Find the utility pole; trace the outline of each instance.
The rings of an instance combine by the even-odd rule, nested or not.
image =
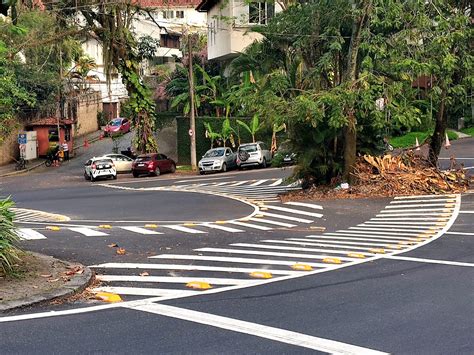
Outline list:
[[[189,84],[190,106],[190,125],[189,136],[190,134],[191,162],[192,170],[197,171],[196,147],[195,116],[194,91],[193,65],[192,37],[188,30],[188,45],[189,67]]]

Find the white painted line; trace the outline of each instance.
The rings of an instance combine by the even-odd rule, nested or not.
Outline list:
[[[405,231],[404,229],[403,233],[397,232],[388,232],[386,228],[382,228],[354,227],[350,227],[349,230],[343,231],[339,231],[341,232],[345,232],[363,234],[374,234],[386,236],[407,236],[416,237],[421,233],[418,231],[412,231],[415,233],[405,233],[409,231]]]
[[[262,179],[264,180],[259,180],[249,185],[250,186],[257,186],[262,184],[268,180],[269,179]]]
[[[365,223],[357,225],[357,226],[362,227],[367,227],[371,228],[378,227],[383,227],[387,229],[385,230],[391,230],[394,228],[400,228],[395,230],[404,231],[415,231],[420,230],[420,232],[425,231],[427,231],[431,228],[428,226],[420,226],[414,225],[406,226],[406,227],[402,224],[382,224],[370,222],[365,222]],[[442,228],[437,228],[440,229]]]
[[[458,235],[465,235],[474,236],[474,233],[460,232],[446,232],[443,234]]]
[[[284,265],[289,266],[293,265],[298,262],[297,260],[293,261],[276,260],[266,259],[243,258],[235,257],[208,256],[198,255],[178,255],[163,254],[149,257],[155,259],[183,260],[198,260],[207,261],[224,262],[249,264],[270,265]],[[304,262],[313,267],[326,267],[329,265],[322,263],[312,263]]]
[[[474,214],[474,211],[459,211],[459,213],[462,213],[465,214],[463,213],[468,214]]]
[[[16,232],[20,239],[27,240],[31,240],[48,239],[44,235],[32,229],[26,228],[21,228],[16,230]]]
[[[303,223],[312,223],[313,221],[314,220],[310,220],[301,218],[287,216],[283,215],[275,214],[267,212],[259,211],[259,213],[265,216],[276,218],[280,219],[293,221]]]
[[[385,242],[394,242],[411,241],[415,241],[415,238],[399,237],[398,238],[392,237],[388,237],[376,235],[370,236],[362,234],[339,233],[335,233],[331,235],[317,236],[318,235],[311,236],[311,235],[307,237],[322,238],[346,240],[374,241]]]
[[[340,245],[349,248],[357,246],[369,246],[374,247],[378,246],[395,245],[399,245],[397,244],[391,244],[388,242],[380,242],[376,243],[366,242],[354,242],[342,241],[344,242],[329,240],[308,239],[300,238],[289,238],[288,240],[296,241],[309,242],[311,242],[307,244],[316,245],[334,245],[332,246]]]
[[[387,213],[377,214],[376,217],[400,217],[409,216],[407,217],[414,216],[437,216],[451,214],[448,212],[427,212],[417,213],[412,212],[410,213]]]
[[[241,181],[233,184],[227,185],[230,186],[237,186],[245,184],[250,181],[246,180],[245,181]]]
[[[213,229],[221,230],[232,233],[245,232],[242,230],[224,226],[220,224],[204,223],[206,224],[199,224],[202,226],[207,227]]]
[[[422,207],[436,207],[440,206],[445,207],[446,205],[450,205],[455,203],[445,202],[441,202],[443,203],[435,203],[415,204],[407,204],[401,205],[403,204],[397,205],[389,205],[384,208],[387,209],[398,209],[403,208]]]
[[[213,278],[189,277],[153,276],[142,276],[120,275],[96,275],[96,279],[107,282],[145,282],[156,283],[160,282],[165,283],[186,283],[194,281],[206,282],[211,284],[220,285],[238,285],[249,284],[254,280],[244,279]]]
[[[153,235],[164,234],[159,232],[158,232],[143,228],[130,226],[131,227],[119,227],[122,229],[136,233],[140,234],[149,235]]]
[[[202,291],[195,291],[181,290],[165,289],[145,288],[123,287],[100,287],[92,290],[95,292],[105,292],[118,294],[123,295],[151,296],[170,297],[174,297],[178,296],[180,297],[193,295],[204,292]]]
[[[272,340],[304,348],[335,354],[365,354],[369,355],[376,354],[384,354],[378,351],[349,344],[312,336],[268,326],[210,314],[161,304],[151,303],[133,306],[126,305],[127,308],[193,322],[232,331]]]
[[[256,225],[254,224],[246,223],[238,221],[231,221],[227,222],[229,223],[241,226],[248,228],[260,230],[267,231],[272,230],[272,228]]]
[[[106,236],[109,234],[100,231],[89,228],[84,228],[79,227],[75,228],[68,228],[69,230],[82,234],[86,236]]]
[[[257,222],[260,222],[269,224],[276,225],[289,228],[296,227],[296,225],[287,223],[279,222],[271,220],[269,220],[261,218],[255,218],[251,217],[253,218],[249,218],[249,220]]]
[[[432,199],[441,198],[452,199],[456,198],[456,195],[416,195],[412,196],[398,196],[393,199],[400,200],[407,200],[421,198]]]
[[[267,185],[270,186],[276,186],[280,185],[283,181],[283,179],[279,179],[277,180],[271,184]]]
[[[384,258],[392,259],[397,260],[411,261],[416,262],[429,263],[446,265],[455,266],[459,266],[474,267],[474,263],[460,262],[450,261],[431,259],[416,258],[412,257],[394,256],[384,256]]]
[[[390,225],[396,225],[401,227],[401,226],[405,225],[409,226],[413,228],[431,228],[442,229],[442,227],[438,226],[433,226],[433,222],[414,222],[404,221],[402,222],[392,221],[391,220]],[[364,224],[381,225],[385,224],[387,222],[379,221],[374,221],[371,220],[364,222]],[[422,225],[421,226],[421,227],[418,226]]]
[[[290,247],[288,246],[278,246],[258,244],[246,243],[235,243],[230,246],[243,247],[249,247],[261,249],[281,250],[286,251],[292,251],[315,252],[322,253],[339,254],[347,254],[353,252],[350,250],[332,250],[313,248]],[[372,255],[369,253],[362,253],[366,255]]]
[[[314,255],[316,254],[307,254],[291,253],[271,252],[252,250],[231,249],[219,248],[201,248],[194,251],[210,252],[227,253],[235,254],[258,255],[275,256],[280,257],[299,258],[318,259],[322,259],[335,256],[331,255],[321,254]],[[355,258],[337,257],[343,261],[351,261],[355,260]]]
[[[271,205],[265,205],[267,208],[279,211],[295,214],[298,214],[313,217],[318,218],[320,218],[324,215],[317,213],[309,212],[298,210],[283,207]]]
[[[347,245],[347,242],[345,245],[341,245],[328,243],[314,243],[306,241],[280,240],[263,240],[260,242],[267,243],[288,244],[292,245],[309,246],[317,246],[327,248],[349,248],[354,249],[369,250],[373,248],[374,247],[365,247],[357,245]],[[341,253],[346,253],[346,251],[341,251]],[[355,244],[357,243],[352,243]]]
[[[406,212],[423,212],[442,211],[448,210],[451,212],[454,209],[451,207],[447,207],[449,208],[429,208],[425,209],[421,208],[411,209],[403,208],[397,209],[383,210],[379,212],[381,213],[387,213]],[[449,213],[450,212],[445,212],[445,213]]]
[[[94,265],[89,267],[98,268],[127,269],[138,269],[161,270],[176,270],[199,271],[222,272],[228,272],[249,273],[255,271],[263,271],[270,272],[275,274],[288,275],[293,275],[298,273],[298,271],[282,270],[273,270],[246,268],[222,267],[205,266],[197,265],[187,265],[165,264],[132,263],[103,263],[105,264]]]
[[[321,210],[324,208],[320,205],[317,205],[309,203],[297,202],[285,202],[285,205],[291,205],[304,207]]]
[[[448,217],[440,217],[436,218],[430,217],[399,217],[395,218],[377,217],[372,219],[373,220],[386,221],[439,221],[442,219],[448,220],[450,218]]]
[[[194,229],[193,229],[178,225],[162,225],[162,227],[163,227],[179,231],[192,234],[201,234],[206,233],[206,232]]]

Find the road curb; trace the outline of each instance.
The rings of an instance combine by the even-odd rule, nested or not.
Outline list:
[[[82,274],[76,274],[67,282],[56,289],[35,295],[25,297],[17,300],[5,301],[0,303],[0,312],[4,312],[19,308],[27,307],[33,305],[50,301],[54,299],[70,296],[76,293],[83,291],[94,279],[94,274],[89,267],[76,263],[72,263],[54,258],[53,257],[37,253],[31,252],[31,254],[39,258],[46,259],[52,262],[60,262],[68,266],[81,266],[84,271]]]
[[[17,175],[23,174],[33,170],[43,165],[44,165],[45,162],[43,161],[31,167],[27,168],[23,170],[15,171],[7,173],[1,174],[0,173],[0,177],[5,177]]]

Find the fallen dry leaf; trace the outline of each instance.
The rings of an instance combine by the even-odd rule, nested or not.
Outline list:
[[[124,248],[121,248],[117,249],[116,253],[119,255],[124,255],[126,254],[126,250]]]
[[[145,272],[140,273],[139,275],[142,276],[149,276],[149,273],[145,271]]]
[[[52,274],[43,274],[39,276],[46,278],[52,277]]]
[[[109,243],[108,247],[113,248],[114,247],[118,247],[118,244],[114,243],[110,244]]]

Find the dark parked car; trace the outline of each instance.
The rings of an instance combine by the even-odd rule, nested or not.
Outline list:
[[[169,172],[174,173],[176,170],[176,163],[165,155],[158,153],[151,153],[149,154],[139,155],[133,163],[132,166],[132,173],[135,178],[142,174],[154,175],[157,176],[165,172]]]

